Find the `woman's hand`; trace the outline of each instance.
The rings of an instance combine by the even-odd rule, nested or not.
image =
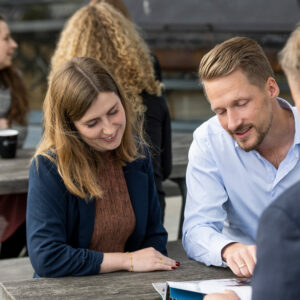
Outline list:
[[[10,126],[8,126],[9,124],[8,123],[8,119],[4,118],[0,118],[0,129],[6,129]]]
[[[113,271],[126,270],[134,272],[146,272],[160,270],[174,270],[181,265],[180,263],[174,260],[163,255],[158,251],[151,247],[143,249],[134,252],[120,253],[104,253],[103,259],[102,263],[100,267],[100,273],[113,272]]]
[[[175,270],[178,266],[179,268],[180,263],[174,260],[163,255],[158,251],[153,248],[146,248],[134,252],[128,253],[129,259],[130,264],[128,269],[130,272],[131,266],[133,272],[145,272],[159,270]],[[131,262],[132,259],[132,264]]]

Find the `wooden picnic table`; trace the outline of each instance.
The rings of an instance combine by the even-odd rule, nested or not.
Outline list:
[[[17,151],[16,158],[8,159],[4,159],[0,158],[0,195],[10,194],[17,193],[26,193],[28,188],[28,179],[29,175],[28,171],[31,157],[32,157],[34,153],[34,149],[18,149]]]
[[[160,271],[145,273],[116,272],[92,276],[78,277],[48,278],[13,280],[3,280],[4,275],[1,276],[0,293],[1,299],[20,299],[24,300],[29,299],[73,299],[103,299],[107,300],[112,299],[160,299],[160,297],[151,284],[157,282],[174,281],[197,280],[224,278],[230,278],[235,277],[229,269],[214,267],[208,267],[202,264],[188,259],[185,254],[180,241],[168,242],[168,248],[169,256],[179,261],[181,265],[176,271]],[[22,258],[24,266],[28,267],[29,262],[28,258]],[[1,272],[3,264],[0,260]],[[19,269],[21,264],[18,263]]]

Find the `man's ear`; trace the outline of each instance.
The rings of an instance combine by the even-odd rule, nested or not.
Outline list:
[[[271,98],[275,98],[279,96],[280,91],[279,87],[276,81],[273,77],[269,77],[266,82],[265,87],[266,85],[266,90],[268,94]]]

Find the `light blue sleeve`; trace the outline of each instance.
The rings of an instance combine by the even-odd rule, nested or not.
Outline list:
[[[187,197],[185,209],[185,218],[183,228],[183,245],[188,256],[193,259],[204,263],[207,265],[226,266],[221,257],[221,250],[228,244],[234,241],[226,237],[222,232],[223,226],[227,216],[224,206],[227,202],[228,198],[214,155],[207,138],[203,134],[201,127],[194,132],[194,139],[189,151],[189,160],[186,177],[187,185]]]

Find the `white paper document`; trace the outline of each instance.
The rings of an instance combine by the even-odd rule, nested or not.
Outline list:
[[[170,294],[180,291],[186,291],[195,293],[195,297],[197,296],[196,293],[201,294],[220,293],[226,290],[233,290],[239,296],[241,300],[251,300],[252,288],[251,290],[250,279],[246,278],[233,278],[229,279],[217,279],[211,280],[189,281],[184,281],[178,282],[172,281],[153,283],[154,287],[164,300],[168,300],[170,298]],[[183,293],[179,293],[180,295],[177,299],[186,299]]]

